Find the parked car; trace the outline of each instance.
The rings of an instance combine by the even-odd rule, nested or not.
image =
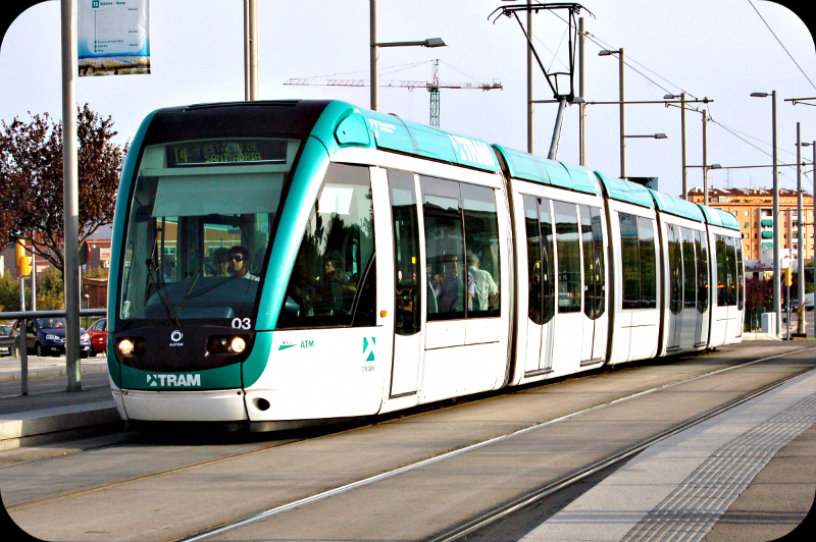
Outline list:
[[[106,323],[106,317],[93,323],[88,329],[88,334],[90,337],[92,348],[92,352],[95,356],[100,353],[104,355],[106,353],[107,345],[107,337],[108,333]]]
[[[65,317],[45,317],[26,320],[26,348],[30,354],[38,356],[65,354]],[[91,352],[91,340],[85,329],[80,328],[80,357],[88,357]]]
[[[14,341],[15,337],[12,331],[12,326],[8,325],[0,324],[0,357],[5,356],[11,356],[15,350]]]

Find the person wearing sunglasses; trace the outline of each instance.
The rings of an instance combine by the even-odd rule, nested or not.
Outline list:
[[[228,254],[228,271],[231,276],[235,278],[240,278],[259,281],[259,277],[250,273],[249,270],[249,251],[243,247],[239,245],[231,247]]]

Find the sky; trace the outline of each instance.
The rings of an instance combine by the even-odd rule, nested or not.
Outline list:
[[[796,106],[784,99],[816,97],[816,49],[808,24],[816,27],[816,15],[806,20],[779,3],[758,0],[584,0],[586,31],[586,101],[618,101],[618,57],[598,56],[600,49],[626,49],[625,100],[661,100],[667,92],[709,98],[708,163],[728,166],[772,164],[772,99],[750,97],[751,92],[777,92],[777,127],[780,164],[796,162],[796,123],[801,123],[802,141],[816,141],[816,99]],[[516,3],[490,0],[378,0],[378,34],[381,42],[412,41],[441,36],[449,46],[441,48],[380,48],[380,81],[412,80],[431,81],[433,60],[439,59],[441,83],[502,82],[503,90],[441,90],[441,129],[521,150],[527,149],[526,104],[526,41],[516,21],[507,17],[488,18],[495,8]],[[152,0],[150,10],[151,74],[78,78],[77,102],[114,119],[118,144],[131,140],[143,118],[155,109],[188,104],[244,100],[243,0]],[[259,0],[259,99],[341,99],[365,109],[370,106],[369,88],[283,85],[290,78],[338,76],[369,79],[369,0]],[[0,28],[0,121],[29,120],[29,111],[61,119],[60,2],[51,0],[33,5]],[[660,191],[678,195],[682,192],[680,110],[671,106],[634,104],[626,107],[626,135],[666,134],[669,139],[627,138],[627,176],[658,177]],[[586,118],[588,167],[616,177],[620,173],[619,110],[617,105],[588,105]],[[547,70],[564,72],[567,61],[566,24],[550,12],[541,11],[534,19],[535,44]],[[429,123],[429,95],[425,89],[382,88],[379,110],[418,122]],[[772,168],[710,170],[711,187],[772,186]],[[557,159],[579,164],[578,106],[569,106],[566,111]],[[535,117],[535,155],[547,156],[558,105],[537,103]],[[702,165],[702,114],[690,112],[686,114],[687,164]],[[539,70],[534,79],[536,101],[554,98]],[[780,168],[780,187],[796,189],[796,167]],[[702,168],[688,169],[689,188],[702,185]],[[803,184],[811,193],[813,176],[809,166]],[[812,160],[814,147],[803,147],[803,159]]]

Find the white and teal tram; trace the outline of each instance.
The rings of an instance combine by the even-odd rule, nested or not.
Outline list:
[[[124,166],[116,214],[110,278],[108,362],[114,399],[123,419],[146,422],[234,422],[254,430],[274,430],[330,420],[375,415],[440,400],[558,377],[608,365],[702,350],[740,341],[744,316],[743,255],[739,224],[731,214],[693,204],[592,170],[542,158],[335,101],[273,101],[206,104],[158,110],[146,118],[135,137]]]

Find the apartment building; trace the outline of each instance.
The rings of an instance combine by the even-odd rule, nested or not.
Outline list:
[[[733,214],[739,222],[742,230],[745,260],[760,260],[762,247],[773,248],[773,193],[771,189],[757,187],[748,189],[744,188],[710,188],[709,193],[709,205]],[[811,194],[805,193],[803,199],[803,217],[798,217],[797,206],[797,191],[788,189],[780,189],[779,203],[780,213],[779,220],[781,228],[780,233],[781,249],[789,249],[791,258],[799,258],[798,234],[799,228],[803,228],[804,238],[804,246],[802,252],[806,260],[812,259],[814,255],[814,200]],[[704,203],[704,193],[702,187],[694,187],[689,192],[689,200],[695,203]]]

